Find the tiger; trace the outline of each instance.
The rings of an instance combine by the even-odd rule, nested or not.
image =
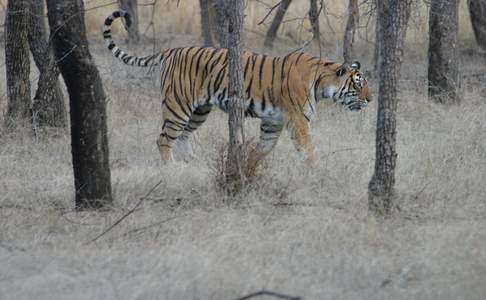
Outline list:
[[[241,58],[244,77],[244,98],[245,116],[260,119],[260,136],[255,148],[255,155],[261,160],[274,148],[284,128],[288,131],[298,153],[302,154],[305,160],[312,164],[317,161],[314,147],[310,135],[310,123],[316,112],[317,103],[327,98],[346,107],[352,111],[357,111],[366,107],[371,100],[371,95],[366,78],[360,71],[360,64],[357,60],[349,65],[325,60],[297,50],[281,57],[276,57],[244,51]],[[130,16],[126,11],[118,10],[106,17],[102,31],[106,45],[115,57],[127,65],[141,67],[160,67],[160,85],[162,97],[162,130],[156,142],[163,162],[173,161],[173,149],[176,141],[185,142],[206,120],[215,105],[227,113],[229,100],[228,93],[228,49],[196,46],[166,49],[148,56],[140,57],[128,53],[120,49],[112,39],[111,27],[114,20],[118,18],[125,18],[125,29],[130,28],[131,20]]]

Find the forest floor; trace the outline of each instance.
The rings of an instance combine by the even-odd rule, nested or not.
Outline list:
[[[50,129],[34,138],[26,133],[13,136],[2,133],[0,142],[0,299],[234,299],[264,289],[310,299],[483,299],[486,292],[486,106],[484,91],[486,63],[478,63],[478,57],[463,57],[461,65],[465,100],[459,105],[442,106],[429,103],[426,96],[426,65],[424,56],[409,56],[404,63],[400,85],[397,126],[398,163],[396,173],[398,210],[387,220],[377,220],[367,215],[367,186],[374,167],[376,99],[365,112],[353,113],[331,103],[320,103],[317,119],[312,124],[312,135],[322,164],[312,170],[298,160],[288,135],[284,134],[261,170],[259,180],[240,198],[227,202],[214,186],[218,173],[217,162],[227,139],[227,116],[215,110],[192,140],[195,155],[188,163],[180,162],[162,166],[155,142],[160,130],[160,98],[155,76],[123,66],[97,43],[91,45],[108,97],[108,121],[114,204],[112,210],[99,212],[73,212],[74,196],[69,132]],[[94,242],[90,242],[122,216],[160,180],[161,184],[131,216]],[[247,129],[250,136],[258,136],[258,120],[247,119]],[[1,92],[0,110],[5,113],[5,94]],[[0,79],[3,92],[6,76],[2,69]],[[364,60],[363,67],[371,69],[369,61]],[[379,83],[369,79],[375,91]]]

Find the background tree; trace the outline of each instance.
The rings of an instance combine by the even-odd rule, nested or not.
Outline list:
[[[30,1],[24,0],[9,0],[7,6],[7,12],[5,26],[5,55],[6,67],[7,89],[7,97],[8,101],[7,108],[7,114],[5,118],[5,126],[9,129],[14,129],[17,127],[23,127],[30,126],[31,120],[31,90],[29,78],[30,72],[30,64],[28,40],[29,4]]]
[[[130,16],[132,21],[131,25],[128,29],[128,42],[132,44],[137,43],[140,39],[139,25],[138,8],[137,6],[138,2],[137,0],[118,0],[120,8],[128,12]]]
[[[209,46],[213,46],[212,34],[211,33],[210,11],[210,0],[199,0],[200,7],[201,25],[201,31],[202,33],[204,46],[208,47]]]
[[[379,85],[378,108],[376,139],[376,155],[374,173],[369,184],[368,190],[369,202],[369,210],[377,215],[385,215],[389,213],[393,204],[395,177],[396,155],[396,120],[397,98],[397,86],[403,54],[404,42],[408,20],[410,15],[411,0],[378,0],[378,17],[380,21],[381,37],[384,37],[379,44],[381,57],[379,71]]]
[[[429,98],[439,103],[457,102],[461,99],[458,93],[459,84],[458,69],[458,39],[458,0],[431,0],[429,20],[429,42],[428,57],[429,61],[428,70],[428,90]]]
[[[319,45],[321,41],[320,27],[319,24],[319,16],[322,9],[323,4],[323,0],[320,0],[320,7],[318,8],[317,4],[317,0],[310,0],[309,19],[311,25],[313,36],[313,41],[314,41]]]
[[[228,48],[228,17],[227,13],[229,8],[226,6],[229,5],[228,0],[210,0],[212,3],[210,10],[212,10],[214,17],[215,24],[216,38],[221,48]]]
[[[380,55],[379,51],[380,51],[381,36],[382,31],[380,27],[381,25],[377,10],[378,2],[380,0],[373,0],[373,9],[375,12],[375,44],[373,56],[373,73],[376,79],[379,71],[380,59]]]
[[[38,86],[32,103],[34,127],[41,126],[66,127],[66,111],[62,91],[58,80],[59,72],[52,47],[52,43],[47,43],[47,30],[44,20],[45,10],[44,12],[45,1],[28,1],[30,4],[30,13],[28,17],[29,22],[28,31],[28,39],[32,55],[39,72]]]
[[[277,8],[274,19],[273,19],[269,29],[268,29],[264,42],[264,46],[268,48],[268,49],[272,49],[273,48],[273,44],[278,30],[286,12],[291,2],[291,0],[281,0]]]
[[[359,23],[359,15],[358,0],[349,0],[348,11],[348,17],[344,35],[343,42],[343,57],[345,63],[349,63],[354,59],[353,47],[355,36],[356,30]]]
[[[486,0],[468,0],[469,7],[471,20],[476,40],[482,51],[486,53]]]
[[[228,25],[227,29],[228,35],[229,89],[228,93],[229,99],[228,103],[229,123],[229,142],[228,157],[225,170],[226,169],[227,180],[231,193],[241,189],[245,181],[246,165],[246,149],[244,149],[244,115],[245,105],[243,99],[243,93],[244,83],[241,60],[243,50],[242,34],[244,18],[244,1],[240,0],[228,0],[227,12],[228,20]]]
[[[59,66],[68,90],[70,103],[72,157],[76,192],[75,201],[76,209],[99,208],[112,203],[111,184],[111,178],[109,166],[109,161],[106,116],[105,96],[100,76],[88,48],[84,19],[84,8],[83,1],[77,0],[47,0],[49,23],[56,56],[59,62]]]

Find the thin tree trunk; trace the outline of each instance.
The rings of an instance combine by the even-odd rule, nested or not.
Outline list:
[[[484,52],[486,52],[486,0],[468,0],[470,14],[472,25],[474,32],[476,40],[480,48]]]
[[[7,108],[7,114],[5,117],[5,125],[7,129],[12,130],[18,127],[26,127],[31,125],[31,90],[29,78],[30,72],[30,63],[27,32],[28,30],[29,6],[29,1],[25,0],[9,0],[7,6],[7,12],[5,26],[5,53],[8,103]]]
[[[240,0],[228,0],[228,50],[229,72],[229,89],[228,94],[229,100],[228,104],[229,122],[229,153],[226,170],[227,170],[227,181],[230,187],[233,187],[233,192],[241,189],[245,181],[246,159],[246,151],[244,148],[244,116],[245,104],[243,98],[243,78],[242,65],[241,61],[243,44],[242,39],[242,32],[244,16],[244,1]]]
[[[204,46],[208,47],[213,45],[211,30],[209,10],[210,0],[199,0],[200,7],[201,25],[201,30],[204,42]]]
[[[397,98],[397,85],[399,77],[403,53],[405,35],[410,12],[411,0],[378,0],[378,16],[381,22],[380,27],[382,31],[383,42],[379,44],[382,56],[380,60],[380,70],[377,125],[376,138],[376,158],[375,162],[374,173],[369,184],[368,193],[369,199],[369,210],[376,215],[384,215],[389,214],[393,205],[395,178],[395,170],[397,154],[396,151],[396,120]]]
[[[137,0],[119,0],[119,4],[120,8],[128,12],[131,18],[131,25],[129,29],[128,27],[128,41],[131,45],[132,44],[139,42],[140,38],[139,25],[139,20],[138,13]]]
[[[62,91],[58,80],[59,72],[52,47],[52,43],[47,43],[47,31],[44,20],[44,1],[32,1],[30,5],[30,10],[28,36],[30,48],[32,54],[36,65],[40,73],[36,93],[34,97],[32,106],[34,127],[41,126],[62,127],[66,127],[66,111]]]
[[[270,49],[271,49],[273,48],[273,44],[278,30],[286,12],[291,2],[291,0],[281,0],[279,7],[277,8],[275,16],[266,35],[264,42],[264,46]]]
[[[358,0],[349,0],[348,13],[348,17],[344,36],[343,43],[343,57],[345,63],[349,63],[353,60],[354,56],[353,49],[354,51],[353,45],[354,43],[356,30],[359,23],[359,15]]]
[[[458,0],[432,0],[430,9],[429,24],[429,55],[428,78],[429,83],[428,88],[429,99],[439,103],[444,103],[457,102],[461,99],[458,93],[459,89],[458,64],[458,43],[457,39],[458,35]]]
[[[320,44],[321,40],[321,35],[320,31],[319,20],[320,11],[322,8],[322,1],[324,0],[320,0],[321,8],[318,9],[317,4],[317,0],[310,0],[309,19],[311,25],[313,36],[313,41],[314,41],[318,44]]]
[[[221,48],[228,48],[228,30],[227,32],[228,25],[228,21],[229,17],[227,14],[228,10],[227,5],[229,5],[226,0],[212,0],[212,9],[214,13],[215,24],[216,34],[216,38]]]
[[[47,0],[49,22],[56,55],[59,62],[59,67],[65,81],[69,95],[70,103],[71,131],[72,156],[75,184],[75,203],[76,209],[100,208],[112,204],[111,181],[107,133],[105,96],[100,76],[89,51],[84,22],[84,6],[82,0]]]
[[[377,76],[374,77],[377,78],[378,77],[380,61],[380,44],[382,40],[381,38],[381,34],[382,32],[380,26],[380,22],[381,24],[378,14],[378,1],[380,0],[374,0],[373,3],[374,3],[375,17],[375,44],[373,58],[373,74]]]

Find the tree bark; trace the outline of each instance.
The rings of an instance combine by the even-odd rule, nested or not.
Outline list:
[[[212,7],[214,14],[216,34],[216,38],[221,48],[228,48],[228,20],[229,16],[227,15],[228,11],[228,5],[227,0],[213,0]]]
[[[44,1],[30,1],[30,8],[28,37],[30,48],[32,54],[36,65],[40,73],[36,93],[34,97],[32,106],[34,127],[41,126],[62,127],[66,127],[66,111],[62,91],[58,80],[59,72],[52,47],[52,43],[48,43],[47,31],[44,20]]]
[[[140,39],[139,24],[138,9],[137,4],[138,0],[119,0],[119,5],[122,10],[124,10],[128,12],[131,18],[131,25],[128,29],[128,40],[129,44],[133,44],[138,43]]]
[[[381,35],[380,20],[378,14],[378,1],[380,0],[373,0],[375,13],[375,44],[373,58],[373,73],[375,78],[378,78],[379,67],[380,63],[380,55],[379,51],[380,51]]]
[[[320,31],[319,20],[320,11],[322,8],[322,1],[324,0],[320,0],[321,8],[318,9],[317,4],[317,0],[310,0],[309,19],[311,25],[313,36],[313,41],[314,41],[318,44],[320,44],[321,40],[321,35]]]
[[[211,31],[210,18],[209,10],[210,0],[199,0],[200,7],[201,25],[201,30],[203,38],[204,44],[204,46],[209,47],[213,46],[214,44],[213,43]]]
[[[266,35],[264,42],[264,46],[270,49],[271,49],[273,48],[273,44],[278,30],[286,12],[291,2],[291,0],[281,0],[279,7],[277,8],[275,16]]]
[[[227,181],[233,192],[240,190],[244,186],[246,165],[246,149],[244,149],[244,116],[245,104],[243,98],[243,93],[244,85],[241,59],[243,46],[242,38],[242,34],[244,15],[244,1],[240,0],[228,0],[228,50],[229,71],[228,102],[229,124],[229,152],[226,170],[227,170]]]
[[[429,58],[428,73],[428,89],[429,99],[439,103],[459,102],[460,98],[459,94],[458,49],[458,0],[432,0],[430,9],[429,24],[429,45],[428,54]]]
[[[343,41],[343,57],[345,63],[349,63],[354,59],[353,47],[355,36],[356,30],[359,23],[359,15],[358,0],[349,0],[348,13],[348,17],[344,36]]]
[[[7,6],[7,12],[5,26],[5,55],[6,67],[7,89],[7,97],[8,101],[7,108],[7,114],[5,117],[5,127],[10,130],[20,127],[26,127],[31,125],[32,118],[31,107],[31,90],[29,78],[30,72],[30,63],[28,43],[29,0],[9,0]]]
[[[368,191],[369,211],[377,215],[385,215],[389,214],[393,205],[395,178],[395,170],[397,154],[396,151],[396,120],[397,98],[397,85],[401,67],[406,30],[410,12],[411,0],[378,0],[378,15],[382,32],[382,43],[379,43],[381,56],[380,63],[380,71],[377,124],[376,137],[376,158],[375,162],[374,173],[369,184]]]
[[[476,40],[480,48],[484,52],[486,52],[486,0],[468,0],[469,7],[471,20]]]
[[[59,67],[65,81],[69,95],[70,103],[72,154],[76,194],[75,199],[75,205],[78,210],[93,208],[101,208],[112,203],[111,182],[107,133],[105,97],[100,76],[90,54],[86,37],[84,18],[84,6],[82,0],[47,0],[49,23],[56,56],[59,62]]]

